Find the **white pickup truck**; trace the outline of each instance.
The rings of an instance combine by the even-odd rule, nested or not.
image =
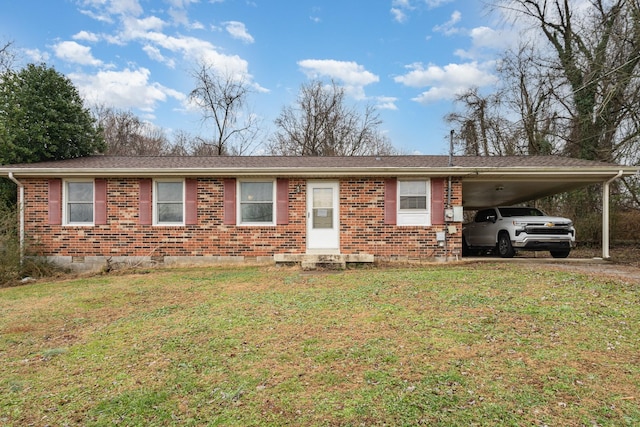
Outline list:
[[[463,237],[463,255],[470,255],[476,252],[493,251],[505,258],[512,258],[518,250],[548,250],[554,258],[566,258],[576,245],[576,234],[571,220],[566,218],[547,216],[541,211],[535,208],[527,207],[494,207],[480,210],[476,213],[474,221],[463,225],[462,231]]]

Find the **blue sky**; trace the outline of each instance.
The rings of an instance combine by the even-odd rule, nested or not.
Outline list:
[[[453,109],[451,100],[456,93],[475,85],[486,91],[496,83],[494,67],[500,53],[513,38],[494,15],[488,15],[481,0],[61,0],[14,1],[4,0],[0,17],[0,42],[12,41],[19,57],[18,65],[43,62],[70,78],[87,102],[130,111],[166,130],[170,139],[172,131],[181,130],[206,136],[199,111],[189,105],[188,94],[195,86],[192,75],[199,61],[207,61],[216,67],[244,77],[253,90],[249,100],[252,111],[262,119],[263,136],[274,130],[273,122],[283,107],[294,103],[301,84],[314,78],[333,79],[346,89],[349,105],[375,104],[383,122],[380,128],[403,153],[447,154],[449,128],[442,117]]]

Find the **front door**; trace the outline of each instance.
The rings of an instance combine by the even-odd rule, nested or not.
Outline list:
[[[312,252],[316,252],[321,251],[329,253],[339,253],[339,183],[331,181],[310,181],[307,185],[307,249]]]

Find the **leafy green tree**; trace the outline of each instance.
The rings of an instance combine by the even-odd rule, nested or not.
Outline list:
[[[85,156],[102,152],[105,148],[101,130],[88,109],[84,107],[83,101],[76,89],[68,78],[43,64],[39,65],[30,64],[18,72],[8,70],[0,76],[0,164],[27,163],[48,160],[59,160]]]
[[[88,109],[84,107],[82,99],[70,80],[53,69],[42,65],[30,64],[18,72],[8,69],[0,74],[0,164],[27,163],[49,160],[59,160],[86,156],[101,152],[105,149],[102,133]],[[13,205],[15,201],[15,185],[3,178],[0,182],[0,205]]]

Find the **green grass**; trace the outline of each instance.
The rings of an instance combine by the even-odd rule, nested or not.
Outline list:
[[[447,426],[494,425],[632,426],[640,424],[640,298],[638,282],[557,271],[552,267],[490,264],[456,264],[396,269],[366,269],[327,274],[305,274],[293,268],[248,267],[157,270],[143,274],[102,276],[0,289],[0,424],[10,426],[36,425],[129,426],[170,425],[253,426],[303,425],[307,426],[416,425]]]

